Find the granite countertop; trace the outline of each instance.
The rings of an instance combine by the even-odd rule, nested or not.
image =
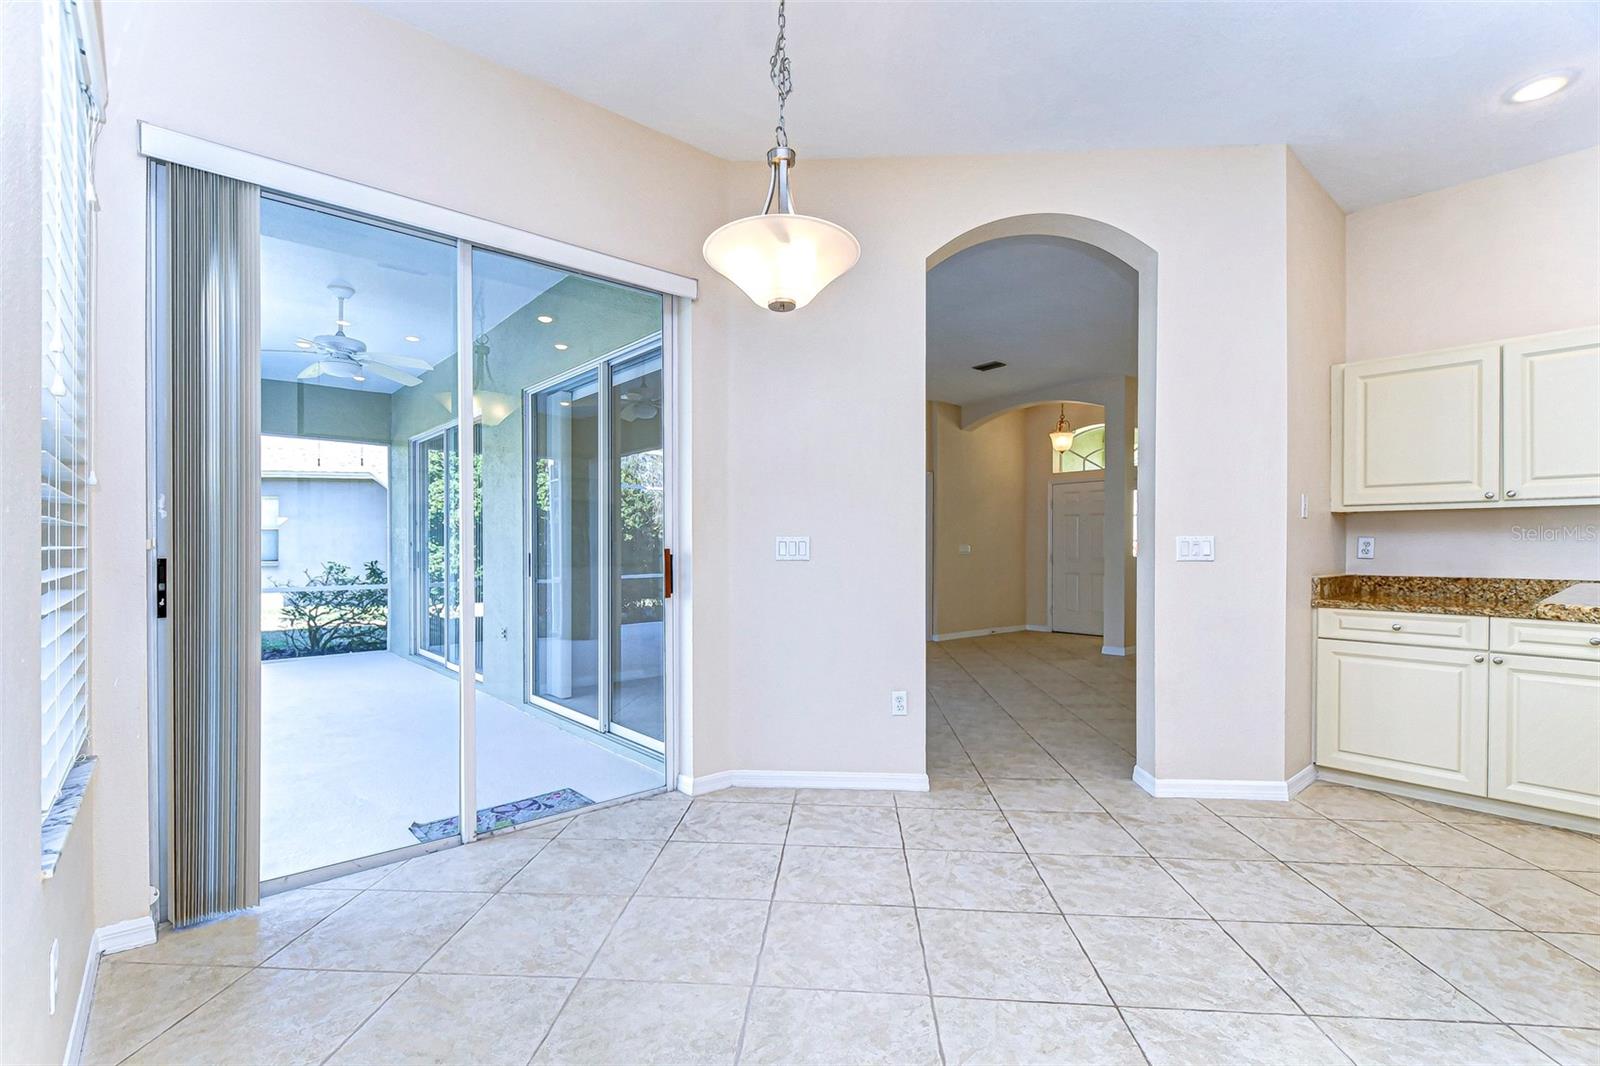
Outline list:
[[[1312,606],[1317,607],[1554,620],[1600,624],[1600,600],[1590,594],[1590,583],[1575,580],[1415,577],[1348,574],[1314,578]]]

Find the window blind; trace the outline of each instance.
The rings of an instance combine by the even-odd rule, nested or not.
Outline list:
[[[88,734],[88,536],[90,467],[87,433],[90,218],[90,152],[95,119],[78,16],[73,0],[52,0],[43,5],[42,201],[41,556],[40,626],[42,741],[41,808],[47,812],[84,745]]]

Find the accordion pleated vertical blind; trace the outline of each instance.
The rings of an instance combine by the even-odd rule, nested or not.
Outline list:
[[[260,266],[258,186],[169,163],[161,213],[165,219],[170,388],[172,516],[169,574],[169,617],[172,666],[169,917],[179,927],[259,902],[259,703],[260,622],[256,583],[259,575]]]

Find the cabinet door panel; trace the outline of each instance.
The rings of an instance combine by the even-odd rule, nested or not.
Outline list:
[[[1487,663],[1477,661],[1484,653],[1322,639],[1317,641],[1317,761],[1320,765],[1481,796],[1486,794],[1487,756]]]
[[[1504,417],[1504,477],[1506,496],[1513,499],[1567,499],[1600,497],[1600,350],[1600,330],[1591,329],[1512,342],[1505,346],[1503,369]]]
[[[1343,450],[1343,499],[1346,506],[1489,502],[1499,497],[1500,354],[1498,347],[1488,346],[1446,352],[1346,364],[1343,379],[1342,428]]]
[[[1490,667],[1489,741],[1491,754],[1487,794],[1492,798],[1592,817],[1600,817],[1600,663],[1540,657],[1507,655]]]

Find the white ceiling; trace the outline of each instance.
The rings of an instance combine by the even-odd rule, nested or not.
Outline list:
[[[262,377],[269,380],[292,380],[318,356],[297,348],[295,341],[335,331],[337,302],[326,286],[337,281],[357,289],[346,305],[347,335],[365,341],[371,354],[407,354],[435,364],[456,352],[455,315],[456,248],[454,242],[444,242],[301,205],[264,197],[261,208]],[[486,331],[568,275],[558,270],[495,253],[478,252],[474,262],[474,336]],[[314,380],[317,385],[391,394],[402,386],[370,374],[365,382],[325,375]]]
[[[959,252],[929,271],[927,289],[928,398],[956,404],[967,404],[1048,388],[1064,382],[1137,374],[1137,274],[1125,264],[1093,246],[1054,237],[1014,237],[987,242]],[[983,373],[971,367],[992,360],[1003,360],[1008,366]]]
[[[791,142],[804,158],[986,153],[1096,148],[1288,143],[1345,210],[1352,210],[1514,168],[1600,143],[1600,6],[1592,2],[1362,3],[871,2],[802,2],[789,6],[788,36],[795,88],[789,106]],[[775,107],[766,64],[776,28],[774,2],[506,3],[489,0],[366,0],[372,8],[727,159],[760,159],[770,143]],[[1546,101],[1514,108],[1500,102],[1511,85],[1559,67],[1584,71],[1575,86]]]

